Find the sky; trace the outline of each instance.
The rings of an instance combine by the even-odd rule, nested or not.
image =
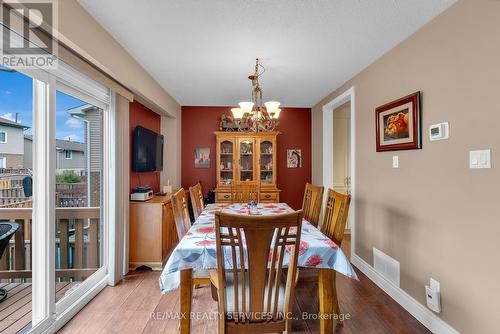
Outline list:
[[[18,114],[18,123],[31,127],[25,131],[25,134],[32,134],[32,100],[32,78],[18,72],[13,73],[0,71],[0,117],[6,118],[15,121],[16,113]],[[56,94],[56,138],[81,142],[84,142],[84,130],[82,121],[69,116],[66,112],[66,110],[85,104],[85,102],[58,91]]]

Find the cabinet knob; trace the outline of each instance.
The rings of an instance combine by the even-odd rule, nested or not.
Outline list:
[[[264,196],[266,197],[264,198],[270,198],[272,196],[268,194]]]
[[[229,198],[229,195],[224,195],[224,198],[227,199]]]

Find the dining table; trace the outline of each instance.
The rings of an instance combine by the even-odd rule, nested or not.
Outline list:
[[[167,261],[159,279],[160,289],[162,293],[170,292],[180,287],[180,334],[188,334],[190,330],[191,308],[193,289],[192,279],[194,270],[217,269],[215,222],[215,213],[219,211],[244,215],[249,215],[246,203],[216,203],[208,204],[189,230],[176,246]],[[318,284],[319,310],[320,334],[333,333],[334,316],[333,304],[335,277],[334,271],[357,280],[357,276],[349,261],[340,248],[317,228],[307,221],[303,219],[298,259],[298,267],[309,268],[315,268],[319,269]],[[258,203],[257,210],[259,215],[276,215],[295,211],[285,203]],[[232,264],[229,258],[225,263],[226,269],[232,268]],[[285,254],[284,263],[289,262]]]

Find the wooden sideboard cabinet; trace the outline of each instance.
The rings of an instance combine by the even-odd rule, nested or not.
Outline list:
[[[154,270],[161,270],[170,253],[174,248],[178,241],[170,197],[168,194],[167,196],[155,196],[148,201],[142,202],[134,201],[130,201],[129,257],[129,270],[133,270],[140,266],[147,266]]]
[[[216,137],[217,175],[216,202],[231,202],[231,187],[234,182],[259,181],[261,185],[260,201],[270,203],[279,202],[279,197],[280,191],[277,187],[277,142],[278,132],[251,133],[245,132],[228,132],[218,131],[214,133]]]

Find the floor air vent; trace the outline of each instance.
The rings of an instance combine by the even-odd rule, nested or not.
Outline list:
[[[400,262],[396,260],[379,250],[373,247],[373,263],[374,269],[378,272],[385,278],[391,282],[398,287],[400,286]]]

